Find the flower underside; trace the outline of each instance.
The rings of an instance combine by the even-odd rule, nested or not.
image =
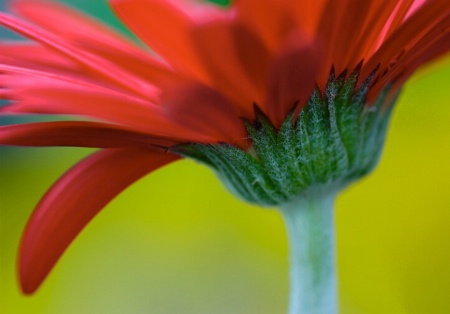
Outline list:
[[[0,12],[0,25],[28,38],[28,42],[0,41],[0,98],[10,102],[0,108],[0,116],[44,115],[64,117],[64,121],[52,121],[0,126],[0,145],[55,147],[87,147],[100,149],[73,166],[47,191],[37,205],[24,231],[18,259],[19,274],[22,291],[29,295],[38,288],[66,249],[89,222],[116,196],[138,179],[185,156],[210,166],[233,192],[247,201],[265,206],[281,205],[289,208],[289,202],[314,194],[333,193],[367,173],[375,166],[382,147],[393,101],[404,83],[416,69],[450,52],[450,5],[448,0],[406,0],[392,1],[370,0],[235,0],[225,7],[218,7],[207,1],[175,0],[108,0],[118,19],[140,40],[139,45],[102,23],[55,0],[11,0],[10,13]]]
[[[256,119],[252,122],[245,120],[246,127],[252,143],[251,147],[245,151],[228,143],[210,144],[191,143],[174,146],[171,150],[184,156],[191,158],[212,167],[230,191],[246,201],[264,206],[280,205],[311,193],[329,193],[336,192],[355,180],[370,172],[376,165],[383,145],[392,105],[396,97],[389,96],[389,86],[386,87],[373,104],[367,105],[366,98],[373,76],[369,76],[361,85],[357,85],[359,67],[347,77],[345,72],[337,77],[332,70],[323,94],[317,87],[298,114],[299,103],[288,115],[280,128],[276,129],[266,115],[255,105]]]

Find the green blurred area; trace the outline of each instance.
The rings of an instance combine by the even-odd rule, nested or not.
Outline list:
[[[0,148],[0,313],[76,314],[81,313],[133,313],[260,314],[284,313],[287,307],[288,281],[287,242],[281,218],[276,211],[249,206],[229,195],[209,170],[185,159],[151,174],[132,186],[119,196],[85,229],[68,250],[41,289],[32,297],[22,297],[17,286],[15,262],[21,232],[32,209],[49,186],[67,169],[92,150],[62,149]],[[381,163],[372,175],[351,187],[338,198],[336,210],[340,299],[341,314],[401,314],[450,313],[450,271],[448,264],[450,257],[450,123],[450,57],[419,73],[407,84],[396,108]],[[100,1],[77,0],[69,2],[93,11],[112,23],[113,17]]]

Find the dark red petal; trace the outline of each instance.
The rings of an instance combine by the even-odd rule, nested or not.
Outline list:
[[[31,146],[67,146],[82,147],[105,148],[136,147],[144,147],[148,148],[155,145],[168,147],[176,144],[175,141],[156,137],[143,133],[139,133],[114,125],[94,122],[72,121],[65,121],[61,122],[48,122],[14,125],[0,126],[0,145]]]
[[[42,199],[34,211],[28,223],[22,238],[19,257],[19,269],[21,286],[24,293],[31,294],[37,289],[63,253],[73,240],[92,218],[117,195],[132,183],[148,173],[179,158],[173,155],[141,149],[107,149],[94,154],[79,163],[58,180]]]
[[[387,30],[385,30],[390,21],[396,16],[396,12],[401,11],[406,11],[405,7],[408,7],[408,2],[399,8],[401,2],[393,1],[389,1],[385,2],[381,1],[360,1],[358,3],[367,5],[368,9],[365,15],[361,14],[355,5],[353,13],[356,16],[355,23],[351,23],[350,29],[342,33],[346,33],[345,39],[339,43],[342,56],[339,67],[341,68],[345,67],[350,71],[355,68],[358,63],[362,60],[367,60],[383,39]],[[350,18],[346,16],[345,18]]]
[[[316,78],[322,64],[321,51],[317,44],[312,43],[308,44],[300,37],[294,44],[281,53],[275,61],[272,69],[269,75],[269,84],[267,104],[264,109],[275,125],[279,127],[289,111],[296,103],[305,104],[310,96],[316,83]]]
[[[239,145],[239,142],[246,142],[246,133],[243,122],[241,121],[239,112],[235,108],[236,106],[231,104],[231,102],[220,94],[206,86],[198,85],[186,86],[179,89],[171,90],[161,95],[161,103],[164,107],[169,119],[174,121],[192,131],[196,131],[200,134],[208,134],[213,137],[218,141],[227,142]]]
[[[443,56],[446,53],[450,50],[450,32],[448,32],[444,35],[439,37],[423,50],[414,54],[406,65],[405,70],[405,76],[400,78],[401,84],[419,67],[426,63]]]
[[[450,50],[450,11],[442,19],[415,44],[409,49],[403,52],[400,58],[390,63],[388,70],[385,74],[379,77],[377,83],[372,88],[369,94],[369,99],[374,99],[383,87],[389,83],[399,87],[411,76],[416,69],[427,62],[439,57]]]
[[[338,75],[346,69],[351,70],[363,59],[361,52],[365,47],[364,43],[376,43],[383,27],[396,5],[396,1],[367,1],[342,0],[338,1],[328,1],[324,10],[321,21],[318,27],[318,34],[325,44],[325,65],[329,70],[333,66]],[[324,81],[321,77],[320,82]],[[352,59],[348,58],[352,55]]]
[[[388,38],[401,24],[404,20],[411,8],[416,2],[416,4],[420,1],[410,0],[401,0],[400,2],[399,0],[395,10],[392,15],[390,20],[386,24],[385,29],[385,33],[383,34],[383,38]]]
[[[363,67],[361,74],[361,77],[367,77],[379,63],[380,64],[379,73],[382,74],[388,69],[389,65],[399,57],[410,49],[419,41],[437,24],[449,14],[449,5],[448,1],[429,1],[419,8],[400,26],[394,31],[390,37],[385,40],[379,48]]]

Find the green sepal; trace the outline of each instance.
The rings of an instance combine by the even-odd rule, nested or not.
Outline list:
[[[390,89],[388,85],[371,105],[366,102],[366,96],[370,88],[376,70],[358,86],[358,80],[361,64],[349,76],[345,71],[336,77],[333,70],[323,93],[317,87],[312,93],[307,103],[301,108],[296,107],[288,113],[282,125],[277,129],[266,115],[255,105],[255,121],[243,120],[251,141],[251,145],[246,151],[227,143],[205,144],[193,143],[178,145],[171,148],[173,152],[200,162],[210,166],[233,193],[246,201],[263,206],[271,206],[283,204],[310,193],[335,192],[370,172],[377,164],[384,142],[386,130],[392,107],[389,96]]]

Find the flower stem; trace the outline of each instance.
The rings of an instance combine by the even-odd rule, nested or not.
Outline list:
[[[289,243],[290,257],[290,289],[289,314],[336,314],[338,310],[336,287],[335,254],[334,224],[333,211],[334,195],[322,197],[317,195],[307,197],[285,204],[280,207],[286,223]]]

